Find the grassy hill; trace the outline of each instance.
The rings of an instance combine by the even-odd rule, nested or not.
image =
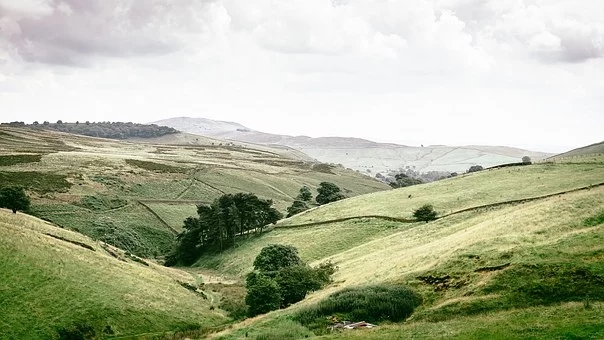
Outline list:
[[[503,339],[604,338],[604,185],[604,162],[572,164],[541,164],[489,170],[433,183],[356,197],[317,208],[279,223],[273,231],[217,256],[202,258],[196,265],[220,270],[241,276],[250,270],[253,259],[263,246],[273,243],[291,244],[297,247],[303,260],[313,263],[331,260],[339,267],[334,284],[289,308],[247,321],[218,336],[226,338],[243,338],[245,333],[252,338],[301,338],[315,333],[296,322],[292,317],[296,312],[314,304],[342,288],[387,282],[407,284],[423,296],[424,302],[406,323],[382,325],[375,329],[328,334],[325,338],[350,338],[397,339],[403,334],[408,338],[488,338]],[[402,221],[410,218],[412,210],[425,203],[431,203],[443,214],[455,213],[429,223]]]
[[[303,185],[316,188],[321,181],[335,182],[349,196],[389,189],[387,185],[352,171],[339,167],[319,168],[283,148],[273,150],[268,147],[254,148],[248,145],[229,143],[213,139],[195,138],[176,134],[159,137],[178,144],[167,144],[120,141],[88,137],[43,130],[2,126],[0,130],[0,185],[24,185],[33,199],[32,211],[35,215],[102,241],[110,243],[140,255],[150,257],[165,254],[171,247],[184,219],[195,214],[196,204],[210,202],[225,193],[252,192],[262,198],[272,199],[278,209],[284,212]]]
[[[549,160],[563,160],[567,161],[578,160],[584,160],[586,156],[589,157],[602,159],[604,155],[604,142],[600,142],[583,147],[579,148],[551,157]]]
[[[97,336],[122,336],[146,333],[150,334],[168,332],[180,329],[209,328],[225,323],[227,319],[221,311],[210,309],[211,301],[183,287],[179,282],[195,283],[196,277],[184,272],[167,268],[130,256],[118,249],[102,244],[80,234],[57,227],[49,223],[25,214],[13,214],[4,209],[0,209],[0,271],[2,275],[0,279],[0,339],[51,339],[56,337],[60,329],[70,330],[79,325],[91,326]]]

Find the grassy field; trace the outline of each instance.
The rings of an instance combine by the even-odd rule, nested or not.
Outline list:
[[[0,130],[0,186],[17,185],[25,187],[33,199],[33,214],[62,226],[114,244],[142,256],[151,257],[165,254],[171,247],[184,219],[196,214],[195,205],[211,202],[225,193],[252,192],[263,198],[272,199],[278,209],[284,212],[304,184],[314,188],[322,181],[333,181],[351,196],[389,189],[387,185],[349,170],[335,167],[331,174],[312,170],[312,163],[306,163],[304,158],[292,158],[297,153],[280,149],[272,151],[267,147],[255,149],[247,145],[236,145],[211,139],[196,138],[193,144],[172,145],[108,140],[47,131],[3,126]],[[183,144],[193,142],[189,139],[182,139]]]
[[[422,339],[445,338],[475,339],[480,338],[508,339],[601,338],[604,333],[604,187],[600,186],[539,199],[476,209],[446,217],[430,223],[404,223],[365,218],[333,223],[327,221],[347,216],[378,215],[409,217],[413,200],[435,204],[437,209],[454,211],[501,201],[543,196],[604,181],[601,163],[583,164],[544,164],[487,171],[431,184],[362,196],[320,207],[279,225],[272,231],[222,255],[203,259],[198,263],[241,275],[250,269],[250,264],[263,245],[274,243],[291,244],[299,248],[302,259],[315,264],[329,259],[339,267],[333,284],[289,308],[246,321],[214,337],[240,339],[247,333],[253,339],[293,339],[318,334],[292,320],[296,311],[315,304],[334,292],[346,287],[388,282],[408,285],[421,294],[425,301],[405,323],[381,325],[373,330],[339,332],[322,336],[328,338],[397,339],[401,337]],[[308,227],[293,227],[297,222],[328,222]],[[380,224],[387,226],[380,235],[377,231]],[[437,278],[436,284],[425,278]]]
[[[82,324],[91,326],[98,336],[119,336],[146,333],[162,333],[184,328],[214,327],[228,321],[221,311],[210,309],[210,302],[182,287],[177,281],[194,281],[193,277],[187,273],[162,267],[149,262],[145,265],[134,261],[117,249],[113,250],[122,260],[115,258],[98,243],[78,233],[59,228],[36,218],[22,214],[12,214],[8,210],[0,209],[0,257],[0,270],[3,274],[0,280],[0,326],[2,339],[48,339],[55,338],[59,329],[69,329]]]
[[[378,192],[353,198],[300,214],[280,223],[281,226],[294,225],[356,216],[375,215],[403,218],[412,218],[413,211],[424,204],[432,204],[441,215],[476,206],[541,196],[597,184],[604,182],[604,162],[549,164],[548,163],[489,170],[463,175],[458,177],[426,184],[398,189],[388,192]]]

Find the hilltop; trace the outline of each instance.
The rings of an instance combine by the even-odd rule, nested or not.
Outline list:
[[[418,147],[401,145],[389,143],[379,143],[359,138],[327,137],[313,138],[306,136],[291,136],[265,133],[248,128],[238,123],[218,121],[202,118],[177,117],[158,121],[153,123],[171,127],[184,132],[236,141],[268,145],[283,145],[299,150],[320,161],[328,163],[341,164],[345,166],[371,175],[382,174],[408,167],[420,172],[440,171],[445,172],[465,172],[470,166],[479,164],[485,167],[489,167],[502,164],[519,162],[523,156],[528,156],[535,161],[546,158],[550,154],[502,146],[479,146],[475,145],[455,147],[447,146],[425,146]]]
[[[493,169],[427,184],[360,196],[319,207],[282,221],[269,233],[222,254],[202,258],[196,265],[242,276],[251,270],[251,263],[262,247],[274,243],[289,244],[298,248],[302,259],[314,265],[330,259],[339,267],[332,285],[309,296],[303,301],[287,309],[268,314],[237,326],[231,331],[219,333],[226,338],[240,338],[244,333],[257,338],[279,335],[292,339],[325,332],[296,323],[296,314],[344,288],[385,283],[405,284],[422,294],[424,302],[406,323],[384,325],[372,330],[337,332],[323,337],[330,338],[396,339],[403,333],[410,338],[437,338],[446,333],[446,338],[513,338],[602,337],[604,328],[603,290],[604,270],[601,259],[604,247],[604,162],[585,160],[579,163],[553,163]],[[432,203],[442,218],[429,223],[413,221],[411,212],[425,203]]]
[[[571,150],[567,152],[553,156],[549,158],[550,160],[565,159],[579,158],[580,159],[586,156],[602,157],[604,154],[604,141],[599,143],[595,143],[587,146]]]
[[[0,186],[16,185],[25,186],[33,199],[32,213],[59,225],[109,243],[142,256],[152,257],[164,255],[170,250],[185,218],[196,215],[196,205],[210,202],[226,193],[251,192],[265,199],[272,199],[277,209],[284,212],[304,184],[314,189],[323,181],[335,182],[349,196],[390,189],[387,185],[347,169],[308,162],[302,157],[295,157],[296,153],[283,148],[277,151],[267,147],[256,148],[246,144],[197,137],[193,142],[192,137],[174,134],[158,138],[176,140],[176,144],[122,141],[81,136],[46,130],[1,126],[0,131]],[[178,143],[187,140],[192,143]]]

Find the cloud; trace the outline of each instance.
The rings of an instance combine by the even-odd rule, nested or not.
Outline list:
[[[59,0],[38,1],[32,0],[22,1],[0,0],[0,38],[9,44],[25,61],[67,65],[86,65],[93,58],[99,56],[125,58],[136,56],[162,55],[176,51],[186,45],[190,34],[199,33],[204,30],[204,16],[208,2],[191,0],[164,1],[154,0],[107,0],[99,1]]]

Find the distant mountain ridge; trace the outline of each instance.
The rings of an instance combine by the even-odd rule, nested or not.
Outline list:
[[[519,162],[523,156],[528,156],[534,160],[541,160],[553,154],[503,146],[479,146],[475,145],[458,147],[444,146],[433,146],[419,147],[407,146],[390,143],[380,143],[360,138],[340,137],[323,137],[293,136],[273,134],[253,130],[238,123],[212,120],[205,118],[178,117],[152,122],[155,124],[168,126],[184,132],[229,140],[266,145],[283,145],[297,149],[322,162],[341,164],[347,167],[370,174],[385,173],[408,167],[420,172],[438,171],[449,172],[463,172],[473,165],[480,165],[487,167],[508,163]]]

